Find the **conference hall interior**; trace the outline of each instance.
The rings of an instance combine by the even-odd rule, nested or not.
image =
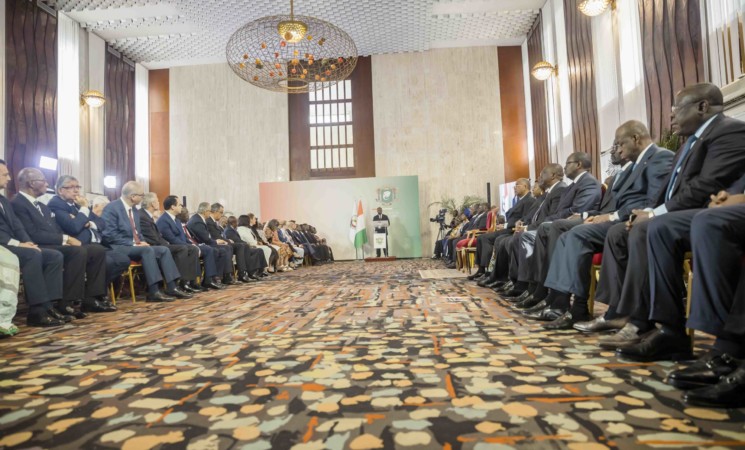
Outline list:
[[[0,0],[0,449],[250,450],[393,449],[483,450],[745,449],[745,0]]]

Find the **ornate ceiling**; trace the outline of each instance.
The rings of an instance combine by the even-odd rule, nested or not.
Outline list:
[[[524,39],[545,0],[295,0],[295,13],[317,17],[330,22],[345,30],[354,39],[360,55],[366,55],[421,51],[433,48],[490,45],[520,45]],[[244,23],[268,15],[289,13],[289,0],[46,0],[47,4],[67,14],[86,28],[100,36],[129,58],[150,68],[158,68],[225,61],[225,46],[231,34]]]

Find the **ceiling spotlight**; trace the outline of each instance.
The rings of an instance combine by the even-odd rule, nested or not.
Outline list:
[[[544,81],[551,77],[553,74],[557,72],[557,68],[550,63],[545,61],[541,61],[534,65],[531,71],[531,73],[536,80]]]
[[[583,14],[590,17],[594,17],[599,15],[606,11],[610,5],[615,6],[615,0],[584,0],[579,3],[578,8]]]
[[[106,100],[104,96],[100,91],[94,90],[89,90],[81,94],[81,105],[86,104],[91,107],[96,108],[103,106]]]

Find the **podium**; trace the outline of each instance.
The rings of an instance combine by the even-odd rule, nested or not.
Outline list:
[[[383,233],[375,232],[373,235],[373,248],[377,250],[380,249],[387,249],[388,241],[388,237],[387,233]],[[396,260],[396,257],[384,256],[386,257],[375,257],[365,258],[365,262],[374,262],[391,261]],[[372,221],[374,229],[386,229],[386,232],[389,226],[389,222],[386,220],[380,221],[374,220]]]

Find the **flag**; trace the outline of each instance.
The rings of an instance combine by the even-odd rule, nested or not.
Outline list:
[[[355,248],[361,248],[367,241],[367,235],[365,227],[365,220],[361,200],[356,203],[356,209],[350,223],[350,241],[354,243]]]

